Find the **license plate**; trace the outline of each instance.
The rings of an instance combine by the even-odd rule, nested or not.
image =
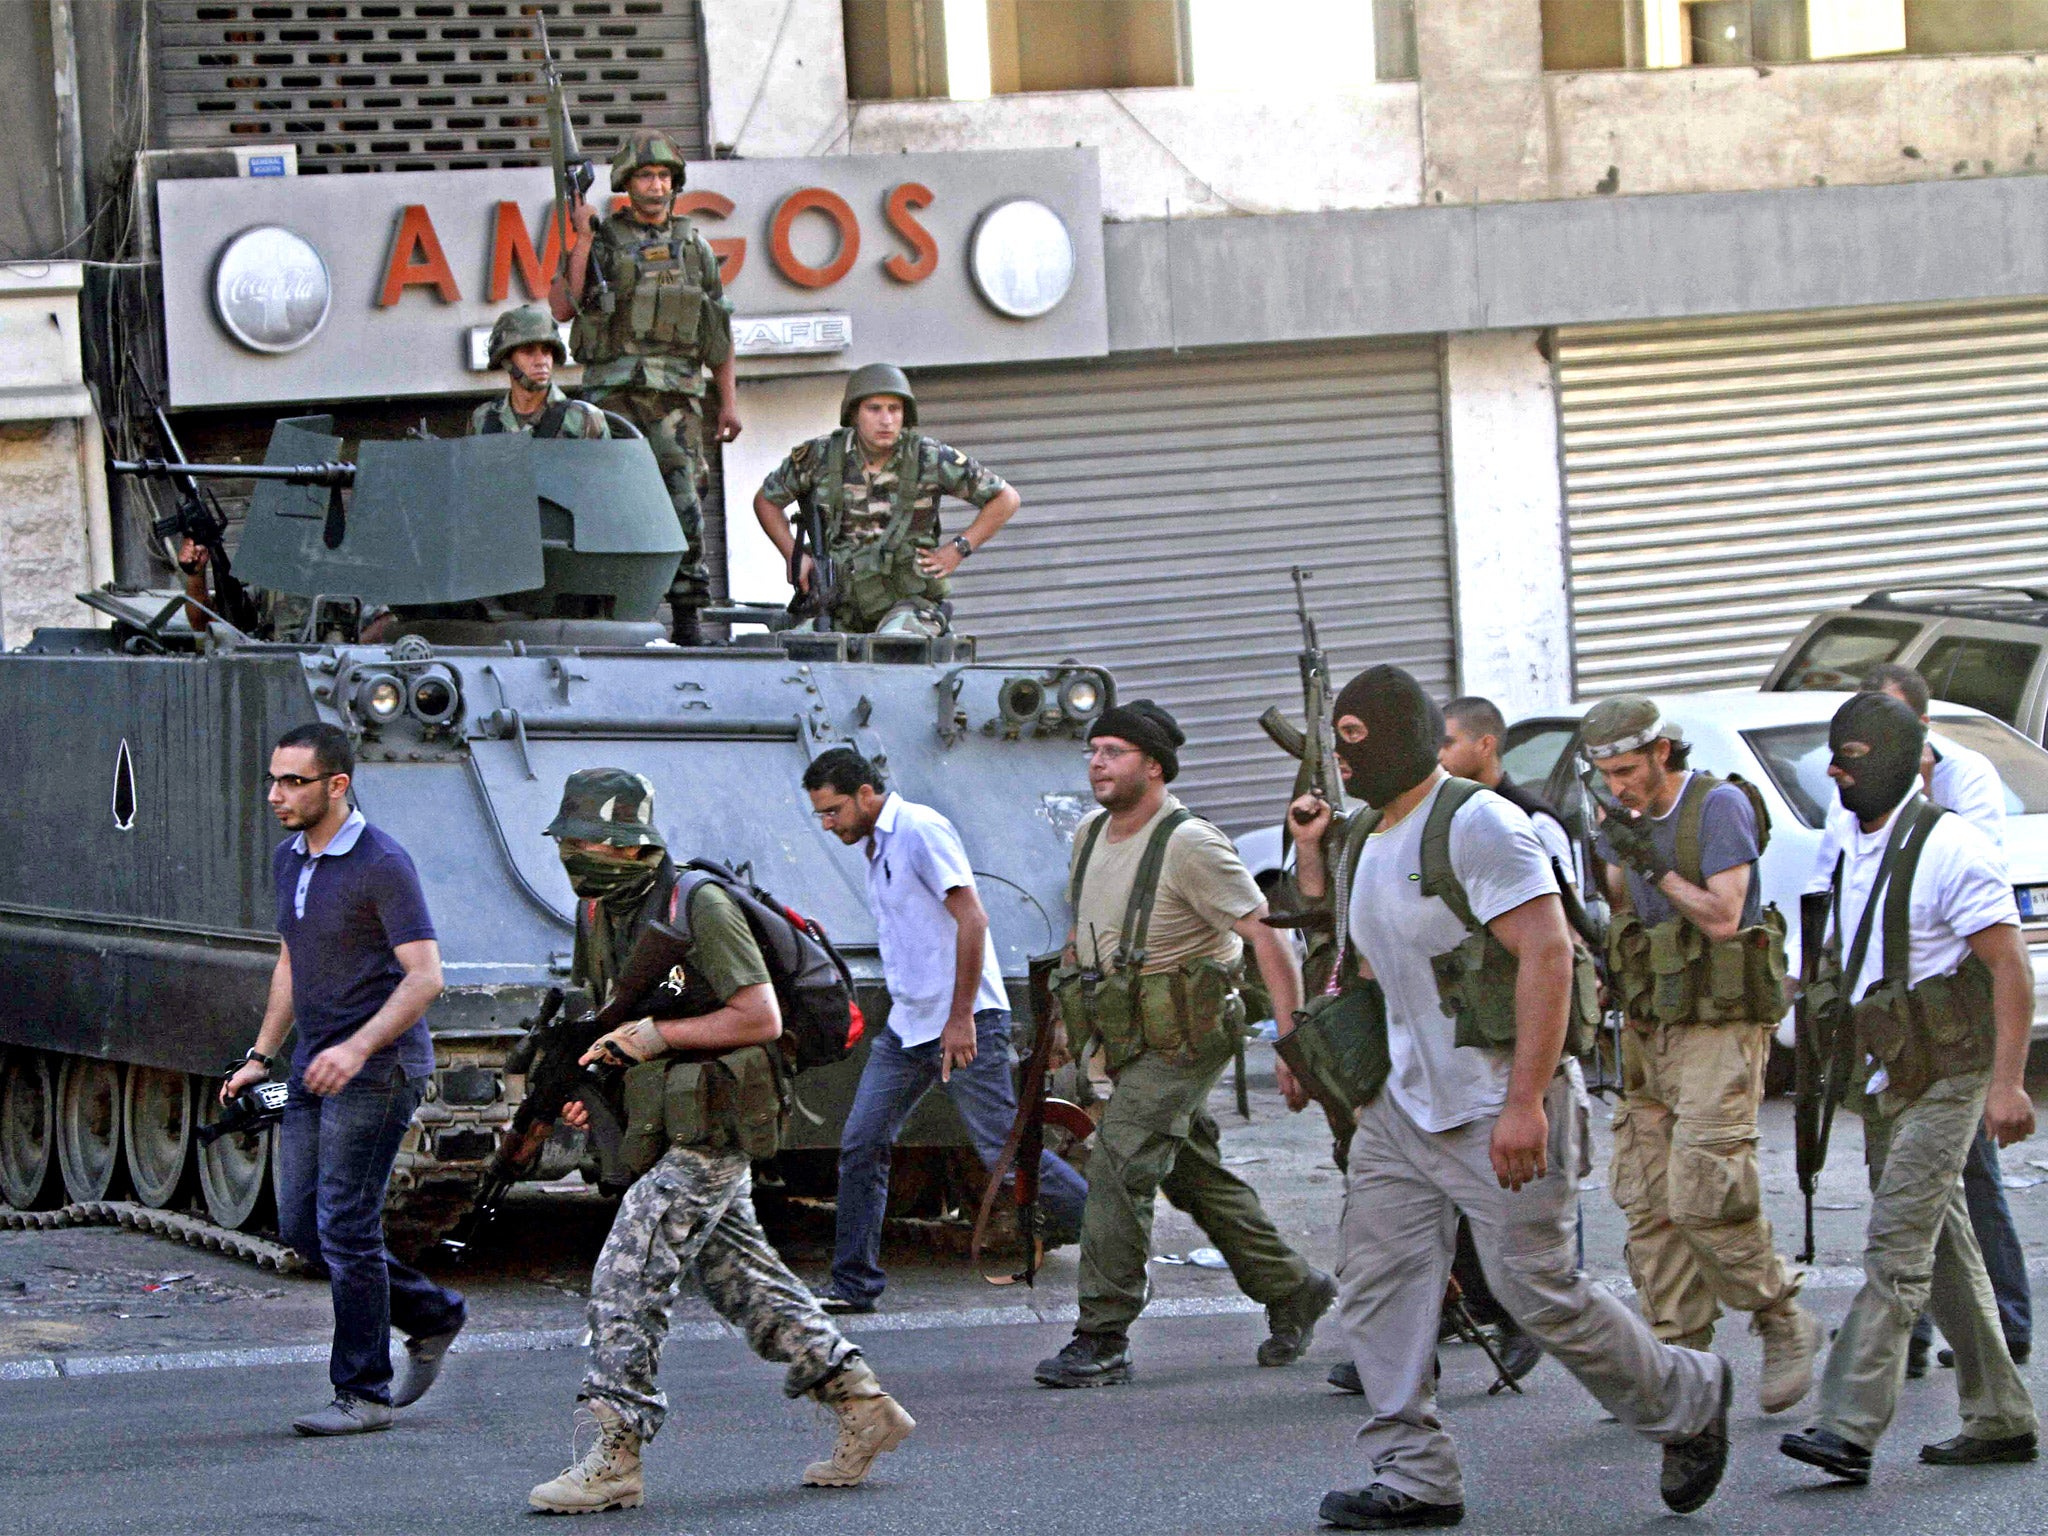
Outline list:
[[[2048,885],[2015,886],[2015,894],[2020,914],[2025,921],[2048,920]]]

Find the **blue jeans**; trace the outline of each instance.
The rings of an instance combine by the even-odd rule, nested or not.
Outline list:
[[[433,1336],[460,1326],[467,1312],[464,1300],[391,1255],[384,1242],[383,1203],[396,1155],[422,1094],[425,1082],[408,1078],[398,1062],[371,1062],[338,1093],[323,1099],[310,1093],[295,1070],[280,1134],[279,1231],[285,1243],[328,1270],[335,1320],[329,1375],[336,1392],[388,1404],[392,1379],[389,1332],[394,1324],[411,1337]]]
[[[883,1292],[886,1277],[878,1262],[892,1148],[915,1105],[940,1078],[941,1041],[905,1048],[891,1029],[876,1032],[841,1138],[832,1288],[847,1299],[872,1301]],[[976,1013],[977,1053],[972,1064],[954,1069],[944,1086],[985,1166],[993,1167],[1015,1119],[1017,1104],[1011,1072],[1010,1013],[991,1009]],[[1086,1183],[1072,1167],[1048,1151],[1041,1159],[1041,1201],[1054,1227],[1078,1232],[1087,1193]]]
[[[2004,1189],[1997,1146],[1979,1125],[1965,1165],[1963,1176],[1966,1206],[1996,1298],[2001,1330],[2009,1349],[2031,1347],[2031,1293],[2024,1251],[2018,1239]],[[1930,1313],[1923,1311],[1913,1329],[1913,1337],[1924,1344],[1931,1342],[1934,1329]]]

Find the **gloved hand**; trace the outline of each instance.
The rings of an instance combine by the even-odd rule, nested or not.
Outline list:
[[[669,1047],[651,1017],[644,1017],[618,1027],[595,1041],[580,1059],[585,1064],[608,1060],[615,1063],[622,1059],[636,1063],[647,1061],[666,1052]]]
[[[1647,822],[1639,818],[1625,819],[1618,815],[1609,815],[1601,829],[1610,848],[1621,862],[1637,872],[1654,885],[1673,868],[1656,847],[1653,835]]]

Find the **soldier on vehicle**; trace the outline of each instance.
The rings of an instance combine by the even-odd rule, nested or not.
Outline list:
[[[632,1118],[626,1138],[666,1140],[669,1148],[627,1191],[597,1262],[590,1287],[591,1356],[579,1397],[596,1421],[599,1439],[575,1465],[530,1492],[531,1507],[553,1513],[584,1513],[643,1504],[641,1448],[662,1426],[667,1401],[654,1380],[678,1285],[693,1271],[710,1303],[764,1359],[787,1365],[784,1392],[828,1405],[839,1419],[839,1435],[829,1459],[807,1467],[802,1481],[815,1486],[858,1485],[877,1456],[899,1445],[915,1426],[769,1243],[751,1203],[751,1161],[775,1154],[782,1110],[777,1041],[783,1025],[768,966],[739,905],[715,884],[700,881],[677,902],[679,875],[654,824],[652,783],[625,769],[588,769],[570,775],[557,816],[549,826],[579,906],[572,976],[604,1006],[646,926],[658,920],[689,935],[688,961],[647,992],[645,1015],[597,1040],[582,1060],[645,1063],[675,1052],[698,1086],[681,1106],[674,1068],[649,1100],[628,1090],[629,1112],[660,1115],[659,1129]],[[562,1116],[571,1125],[587,1124],[587,1110],[573,1103]]]
[[[553,381],[554,370],[567,364],[567,350],[549,313],[538,305],[528,305],[505,312],[495,321],[489,341],[489,365],[508,373],[509,389],[503,397],[480,404],[469,419],[470,435],[528,431],[538,438],[608,438],[610,427],[597,407],[571,399]]]
[[[870,364],[852,372],[844,391],[839,431],[797,445],[763,483],[753,502],[758,522],[787,562],[796,548],[796,534],[783,510],[799,500],[822,511],[826,547],[834,572],[834,591],[822,595],[834,626],[845,632],[941,635],[949,630],[949,579],[966,559],[998,533],[1021,505],[1017,490],[957,449],[918,433],[916,399],[904,371],[890,364]],[[947,493],[973,504],[979,512],[963,533],[941,543],[938,501]],[[798,585],[809,593],[817,574],[811,551],[806,553]]]
[[[1350,793],[1365,800],[1336,851],[1327,846],[1332,808],[1311,794],[1291,805],[1301,896],[1328,903],[1346,995],[1381,997],[1379,1071],[1349,1084],[1359,1105],[1348,1155],[1341,1235],[1340,1310],[1372,1417],[1359,1435],[1371,1463],[1366,1486],[1326,1494],[1320,1517],[1345,1529],[1394,1529],[1458,1524],[1465,1513],[1457,1451],[1438,1414],[1432,1361],[1450,1254],[1448,1224],[1462,1210],[1495,1294],[1523,1327],[1623,1423],[1664,1446],[1660,1493],[1671,1509],[1689,1513],[1711,1498],[1725,1469],[1731,1367],[1712,1355],[1660,1344],[1640,1318],[1587,1276],[1574,1255],[1578,1169],[1587,1129],[1572,1080],[1559,1064],[1573,1024],[1574,952],[1556,881],[1527,816],[1495,794],[1445,774],[1437,762],[1443,719],[1413,677],[1384,665],[1358,675],[1336,696],[1332,717]]]
[[[628,204],[619,214],[598,221],[588,204],[578,203],[573,214],[578,240],[566,273],[550,289],[550,309],[556,320],[572,321],[571,350],[583,370],[583,397],[628,419],[645,434],[664,476],[687,545],[669,592],[676,643],[697,644],[701,638],[697,611],[710,599],[709,575],[704,556],[701,496],[709,480],[703,442],[707,401],[705,371],[709,369],[717,442],[730,442],[739,435],[729,303],[724,298],[717,258],[704,238],[672,207],[685,177],[684,157],[669,137],[657,130],[637,130],[611,161],[611,191],[628,195]]]
[[[1336,1298],[1336,1283],[1284,1242],[1253,1188],[1224,1167],[1207,1097],[1243,1036],[1243,952],[1249,944],[1277,1017],[1288,1019],[1301,1004],[1300,975],[1283,935],[1263,922],[1268,907],[1228,838],[1168,793],[1185,737],[1171,715],[1148,699],[1106,710],[1090,727],[1088,773],[1100,810],[1078,827],[1069,881],[1074,921],[1053,990],[1073,1056],[1083,1062],[1099,1046],[1115,1085],[1095,1139],[1080,1238],[1079,1319],[1073,1341],[1037,1367],[1034,1379],[1048,1387],[1093,1387],[1131,1380],[1128,1331],[1149,1298],[1147,1266],[1156,1196],[1161,1193],[1192,1218],[1224,1256],[1242,1290],[1267,1308],[1270,1335],[1256,1351],[1261,1366],[1292,1365],[1307,1350],[1316,1322]]]
[[[1967,1211],[1961,1176],[1979,1127],[2002,1146],[2031,1135],[2036,1117],[2023,1080],[2034,1011],[2032,972],[2004,859],[1977,829],[1919,793],[1925,728],[1910,706],[1882,693],[1861,693],[1844,703],[1830,725],[1831,774],[1849,821],[1835,856],[1815,869],[1811,889],[1831,892],[1829,983],[1838,1028],[1853,1028],[1863,1090],[1866,1160],[1873,1193],[1864,1256],[1865,1279],[1831,1348],[1814,1425],[1780,1440],[1783,1454],[1855,1484],[1869,1481],[1873,1451],[1895,1414],[1911,1326],[1928,1304],[1955,1354],[1963,1432],[1921,1448],[1920,1460],[1941,1466],[2028,1462],[2037,1457],[2037,1413],[2000,1332],[1997,1307]]]
[[[1584,751],[1623,810],[1603,820],[1595,846],[1615,915],[1608,946],[1608,986],[1629,1021],[1622,1037],[1623,1094],[1613,1114],[1612,1194],[1630,1222],[1626,1253],[1642,1309],[1660,1339],[1697,1349],[1709,1348],[1722,1307],[1748,1312],[1764,1347],[1759,1403],[1767,1414],[1791,1408],[1810,1391],[1822,1327],[1796,1300],[1801,1283],[1775,1251],[1772,1228],[1761,1209],[1757,1124],[1771,1033],[1785,1009],[1784,922],[1775,909],[1762,910],[1755,868],[1769,829],[1760,798],[1747,786],[1688,769],[1689,745],[1649,698],[1629,694],[1597,704],[1582,723]]]

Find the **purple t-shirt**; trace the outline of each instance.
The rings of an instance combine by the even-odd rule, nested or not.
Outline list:
[[[350,1035],[382,1007],[405,975],[393,951],[402,944],[437,938],[414,865],[406,851],[391,836],[353,816],[320,856],[308,854],[302,833],[279,844],[273,855],[278,931],[291,952],[295,1030],[294,1068],[302,1071],[313,1056]],[[409,1076],[431,1073],[435,1054],[424,1018],[370,1059],[376,1065],[397,1061]]]

